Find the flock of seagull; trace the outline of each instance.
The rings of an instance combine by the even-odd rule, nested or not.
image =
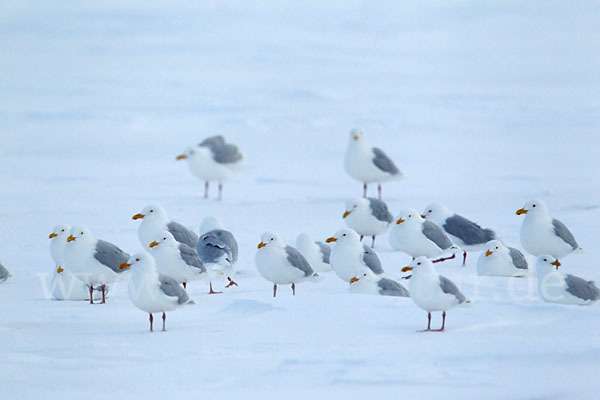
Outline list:
[[[273,297],[277,295],[278,285],[290,285],[294,296],[297,284],[307,281],[318,283],[329,270],[349,285],[350,292],[410,298],[429,315],[426,331],[444,331],[447,311],[455,307],[473,305],[451,280],[437,273],[434,264],[455,258],[461,252],[465,266],[468,251],[481,251],[477,264],[477,273],[482,276],[528,277],[529,266],[522,252],[503,243],[493,230],[485,228],[437,203],[430,204],[421,212],[407,208],[394,217],[382,199],[382,183],[403,178],[403,174],[381,149],[370,146],[364,133],[354,129],[350,134],[344,162],[347,174],[363,184],[363,197],[347,201],[342,217],[348,228],[341,229],[323,243],[314,240],[304,233],[298,236],[295,247],[285,244],[274,231],[262,233],[255,257],[256,268],[262,277],[273,284]],[[104,303],[113,283],[128,276],[128,295],[134,305],[148,314],[152,331],[154,313],[162,313],[164,332],[167,312],[193,302],[186,292],[188,282],[199,279],[209,281],[209,294],[223,293],[213,290],[213,281],[222,280],[226,288],[239,285],[232,278],[239,251],[235,236],[216,217],[206,217],[201,223],[198,234],[168,217],[167,212],[159,204],[150,204],[131,218],[139,221],[138,238],[144,251],[130,255],[112,243],[96,238],[86,226],[56,225],[50,235],[50,252],[55,265],[51,283],[52,295],[58,300],[86,300]],[[519,237],[524,250],[537,258],[535,269],[539,294],[547,302],[584,305],[590,304],[600,299],[600,290],[593,282],[558,271],[561,258],[581,250],[576,240],[564,223],[549,216],[545,203],[534,199],[515,212],[524,216]],[[223,183],[241,169],[242,155],[236,146],[226,142],[222,136],[213,136],[188,149],[175,159],[187,161],[192,174],[205,182],[205,198],[211,182],[218,182],[218,200],[222,198]],[[376,237],[387,232],[391,247],[412,257],[412,263],[401,270],[409,281],[408,289],[386,273],[374,248]],[[431,312],[442,312],[442,326],[438,329],[431,329]],[[366,197],[369,183],[377,183],[378,198]],[[0,283],[11,275],[0,263]],[[364,237],[372,237],[371,247],[361,242]]]

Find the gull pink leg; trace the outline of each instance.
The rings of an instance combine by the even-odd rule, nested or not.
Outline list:
[[[292,283],[291,287],[293,292],[294,297],[295,295],[295,283]]]
[[[217,292],[213,290],[212,286],[212,282],[210,282],[210,290],[208,294],[220,294],[223,292]]]
[[[105,298],[105,286],[103,283],[101,287],[102,293],[102,300],[100,304],[104,304],[106,303]]]
[[[90,285],[89,289],[90,299],[90,304],[94,304],[93,299],[93,285]]]
[[[277,289],[277,284],[274,284],[273,291],[273,297],[276,297]]]
[[[467,252],[468,251],[464,251],[463,254],[463,264],[461,265],[466,266]]]
[[[218,189],[218,199],[219,201],[222,200],[222,194],[223,186],[222,182],[219,182]]]
[[[374,248],[375,241],[375,237],[377,236],[373,235],[372,238],[372,246],[370,247]]]
[[[367,184],[366,181],[363,185],[363,197],[365,197],[366,199],[367,195]]]
[[[162,317],[163,322],[163,326],[162,331],[165,332],[166,330],[166,315],[164,311]]]
[[[153,330],[153,316],[150,312],[149,316],[150,326],[150,332],[154,331]]]
[[[380,201],[382,198],[382,186],[380,182],[378,185],[378,197]]]
[[[209,181],[205,181],[205,189],[204,198],[206,199],[208,198],[209,188]]]

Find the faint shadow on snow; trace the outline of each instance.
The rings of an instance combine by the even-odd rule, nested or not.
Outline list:
[[[217,314],[226,316],[229,318],[240,318],[249,317],[273,311],[280,311],[284,308],[276,307],[270,304],[254,300],[235,300],[229,305],[220,310]]]

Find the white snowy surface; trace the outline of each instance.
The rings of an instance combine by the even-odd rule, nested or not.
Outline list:
[[[600,391],[600,304],[584,307],[545,304],[535,295],[533,279],[476,278],[477,253],[471,254],[464,269],[456,259],[437,267],[477,303],[472,308],[450,311],[445,334],[415,333],[426,326],[426,314],[407,299],[354,295],[331,273],[320,283],[299,285],[295,298],[285,286],[273,300],[270,284],[259,277],[252,260],[262,231],[275,230],[290,245],[300,231],[322,240],[343,226],[344,199],[360,196],[363,188],[343,173],[343,153],[350,128],[362,127],[373,146],[381,146],[407,175],[406,180],[384,185],[384,198],[393,212],[441,200],[453,210],[497,230],[504,240],[518,247],[519,218],[513,213],[531,198],[545,199],[551,214],[567,223],[586,252],[562,259],[564,271],[600,281],[597,257],[600,231],[600,136],[600,7],[597,2],[529,1],[368,2],[347,0],[290,2],[270,1],[98,2],[5,0],[0,3],[0,260],[15,275],[0,287],[0,385],[2,398],[38,399],[157,398],[188,396],[195,398],[344,398],[547,399],[593,397]],[[132,216],[149,202],[161,202],[172,218],[196,229],[205,215],[218,215],[240,241],[239,287],[208,297],[206,284],[192,281],[189,291],[197,304],[168,314],[168,333],[148,332],[147,317],[128,301],[125,282],[119,283],[105,306],[47,300],[40,277],[52,268],[47,237],[55,223],[86,224],[98,236],[132,252],[140,249]],[[241,147],[246,157],[246,170],[225,185],[223,203],[202,199],[203,187],[174,156],[210,134],[222,134]],[[376,248],[388,273],[397,276],[410,259],[392,251],[383,237]]]

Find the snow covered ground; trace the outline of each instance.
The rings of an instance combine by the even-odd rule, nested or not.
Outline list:
[[[260,233],[271,228],[292,244],[300,231],[324,240],[342,226],[343,200],[361,194],[362,187],[344,174],[342,160],[349,129],[359,126],[396,161],[409,177],[405,181],[384,186],[384,197],[395,214],[404,207],[422,208],[431,201],[443,201],[452,209],[497,230],[506,241],[517,245],[521,219],[513,213],[531,198],[545,199],[553,215],[566,222],[587,252],[562,259],[565,270],[600,282],[597,253],[600,230],[599,124],[600,98],[600,5],[596,2],[528,1],[374,2],[354,0],[288,2],[270,1],[139,2],[0,1],[0,260],[16,275],[0,287],[0,383],[2,398],[159,398],[189,395],[200,398],[370,398],[374,397],[536,399],[594,397],[600,389],[600,306],[574,307],[545,304],[536,296],[532,280],[476,278],[474,253],[464,269],[456,259],[437,267],[477,303],[473,308],[450,311],[446,334],[415,333],[426,326],[426,314],[409,300],[348,294],[344,283],[331,275],[318,284],[300,284],[295,297],[283,286],[277,299],[271,298],[271,285],[258,276],[253,260]],[[140,250],[132,217],[149,202],[160,202],[174,219],[196,229],[204,215],[218,215],[238,236],[242,250],[236,287],[219,296],[207,296],[204,282],[192,282],[189,291],[197,304],[168,314],[168,333],[147,333],[147,316],[130,304],[123,281],[105,306],[47,300],[42,276],[52,269],[47,237],[55,223],[86,224],[96,235],[131,252]],[[224,202],[202,199],[203,188],[174,157],[186,147],[211,134],[222,134],[239,145],[246,155],[246,171],[225,185]],[[384,236],[376,247],[388,272],[397,276],[409,257],[392,251]]]

